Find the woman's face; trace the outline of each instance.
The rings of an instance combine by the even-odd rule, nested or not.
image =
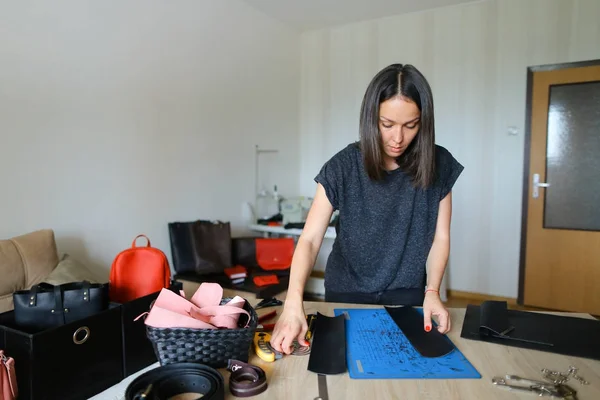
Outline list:
[[[414,139],[419,130],[420,124],[420,112],[416,104],[410,99],[400,96],[396,96],[380,104],[378,125],[381,134],[382,144],[385,153],[386,165],[390,169],[394,169],[398,167],[394,160],[402,154]]]

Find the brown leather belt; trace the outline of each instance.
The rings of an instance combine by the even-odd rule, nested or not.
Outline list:
[[[231,372],[229,383],[229,388],[232,394],[237,397],[248,397],[257,395],[263,392],[267,389],[268,385],[265,372],[259,367],[236,360],[229,360],[227,369]]]
[[[153,369],[139,376],[126,388],[125,400],[167,400],[179,394],[188,393],[200,393],[203,400],[223,400],[225,396],[225,387],[223,377],[216,369],[202,364],[192,363],[175,363]],[[228,362],[227,369],[231,372],[229,382],[229,388],[232,394],[237,397],[248,397],[257,395],[265,391],[268,386],[265,372],[259,367],[233,359]]]

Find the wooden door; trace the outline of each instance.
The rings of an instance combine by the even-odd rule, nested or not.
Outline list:
[[[600,60],[566,65],[533,67],[528,70],[528,83],[526,155],[524,185],[521,265],[519,291],[519,304],[549,309],[589,313],[600,316]]]

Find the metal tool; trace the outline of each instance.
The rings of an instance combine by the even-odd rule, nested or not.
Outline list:
[[[266,332],[274,331],[275,323],[268,324],[264,324],[264,322],[273,318],[277,315],[277,311],[273,309],[273,311],[263,315],[258,318],[258,324],[256,329],[257,331]]]
[[[326,376],[322,374],[318,374],[318,388],[319,396],[314,399],[315,400],[329,400],[328,395]]]
[[[266,307],[275,306],[279,306],[283,304],[284,303],[280,300],[279,300],[274,297],[266,299],[264,299],[260,302],[254,307],[255,310]]]
[[[553,371],[546,369],[542,369],[541,372],[543,377],[548,380],[554,383],[555,384],[562,384],[566,383],[569,379],[569,375],[557,371]]]
[[[575,367],[571,365],[570,367],[569,365],[569,372],[568,370],[569,375],[573,377],[576,380],[583,385],[589,385],[589,382],[585,380],[585,379],[578,375],[578,369]]]
[[[580,384],[585,385],[590,384],[584,378],[578,375],[578,370],[575,366],[571,365],[566,373],[562,373],[558,371],[554,371],[547,369],[542,369],[541,372],[543,377],[551,381],[556,384],[563,384],[570,380],[570,378],[577,380]]]
[[[563,384],[556,384],[549,382],[532,380],[513,375],[507,375],[503,377],[496,377],[492,378],[492,383],[496,386],[510,390],[529,392],[538,396],[545,396],[569,400],[577,400],[576,395],[576,391],[572,388]]]
[[[306,340],[311,340],[313,332],[313,326],[316,319],[316,314],[310,314],[306,316],[308,330],[305,336]]]
[[[278,359],[282,358],[282,354],[274,349],[270,344],[271,334],[264,332],[256,332],[253,341],[255,353],[263,360],[267,362],[273,362]]]
[[[311,351],[311,347],[309,346],[304,346],[300,344],[297,340],[294,340],[292,344],[292,352],[289,354],[300,356],[309,355]]]

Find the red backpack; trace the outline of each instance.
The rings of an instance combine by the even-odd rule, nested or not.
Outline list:
[[[150,239],[144,235],[139,235],[133,240],[132,247],[119,253],[114,260],[111,268],[109,282],[109,291],[110,301],[118,303],[124,303],[159,291],[163,288],[168,288],[170,284],[171,273],[167,257],[160,249],[151,247]],[[136,246],[136,240],[141,237],[147,239],[147,244],[144,248]]]

